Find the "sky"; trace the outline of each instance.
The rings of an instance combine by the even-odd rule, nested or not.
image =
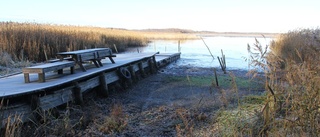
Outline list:
[[[320,0],[0,0],[0,21],[29,22],[52,24],[88,26],[131,29],[155,29],[172,28],[189,29],[197,31],[237,32],[265,32],[284,33],[291,30],[307,28],[317,28],[320,24]]]

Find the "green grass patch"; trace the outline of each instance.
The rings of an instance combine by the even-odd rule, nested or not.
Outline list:
[[[254,136],[258,135],[260,130],[262,129],[261,124],[263,121],[260,112],[264,105],[264,103],[266,99],[266,95],[247,95],[249,96],[244,96],[241,100],[241,105],[235,108],[227,109],[221,109],[217,114],[217,121],[216,126],[219,126],[218,131],[221,136]]]
[[[267,97],[266,95],[246,95],[248,96],[244,96],[241,100],[242,103],[247,104],[263,104],[265,101]]]
[[[216,84],[214,76],[171,76],[166,78],[167,82],[180,82],[187,83],[192,86],[211,86]],[[249,78],[240,77],[235,78],[235,79],[238,89],[244,89],[259,90],[264,89],[264,84],[260,83],[256,80],[253,80]],[[219,86],[223,88],[231,88],[232,84],[232,77],[228,75],[220,75],[222,76],[218,76],[218,78]]]

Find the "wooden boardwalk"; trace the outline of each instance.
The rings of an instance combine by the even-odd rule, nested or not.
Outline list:
[[[38,74],[30,74],[30,83],[24,83],[24,74],[19,74],[7,77],[0,78],[0,97],[7,104],[2,104],[3,106],[0,111],[0,118],[2,118],[2,123],[0,123],[1,127],[5,125],[7,116],[19,114],[23,122],[29,121],[31,119],[37,119],[37,117],[35,111],[47,111],[53,108],[71,101],[81,104],[83,103],[83,99],[82,94],[89,91],[94,88],[99,88],[98,93],[104,96],[108,96],[108,85],[117,81],[121,81],[124,87],[129,82],[136,81],[137,77],[144,77],[148,74],[155,73],[156,69],[164,66],[180,58],[180,53],[166,53],[162,54],[152,53],[136,53],[134,54],[117,54],[114,59],[115,63],[114,64],[108,59],[102,59],[103,66],[98,68],[93,64],[89,64],[85,67],[88,68],[85,72],[78,68],[76,68],[74,74],[67,73],[71,70],[65,69],[65,74],[59,74],[52,72],[46,74],[46,82],[41,83],[37,81],[38,79]]]

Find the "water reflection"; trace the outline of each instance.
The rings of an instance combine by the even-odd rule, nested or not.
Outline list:
[[[247,46],[248,44],[252,46],[255,42],[255,38],[249,37],[204,37],[203,39],[209,48],[215,59],[212,59],[210,53],[205,45],[201,39],[197,40],[192,40],[180,42],[181,52],[181,59],[174,64],[179,66],[196,67],[202,67],[206,68],[213,67],[220,67],[218,61],[217,56],[221,57],[221,48],[226,56],[227,69],[247,69],[250,67],[248,66],[249,62],[245,60],[248,56]],[[179,41],[167,41],[159,40],[157,41],[153,41],[147,46],[138,48],[140,52],[150,52],[171,53],[178,52],[179,48]],[[269,44],[272,38],[257,38],[259,42],[260,42],[262,46]],[[137,47],[132,49],[128,50],[128,52],[137,52]]]

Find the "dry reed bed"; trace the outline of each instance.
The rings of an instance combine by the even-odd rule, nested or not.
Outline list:
[[[32,61],[43,61],[47,58],[55,58],[56,53],[65,51],[70,50],[75,50],[88,48],[103,47],[109,47],[114,49],[114,43],[117,47],[118,51],[123,51],[125,48],[135,46],[143,46],[147,44],[147,39],[139,33],[133,31],[117,29],[112,29],[93,27],[64,26],[60,25],[39,24],[35,23],[24,23],[4,22],[0,22],[0,52],[6,52],[10,54],[14,60],[22,60],[26,59]]]
[[[266,52],[268,48],[264,48],[258,41],[253,47],[256,51],[250,51],[254,66],[255,65],[263,68],[265,72],[266,88],[267,93],[263,102],[258,104],[263,107],[254,107],[254,113],[250,116],[239,116],[225,117],[225,119],[229,119],[229,127],[234,130],[222,131],[226,134],[234,136],[320,136],[320,73],[320,68],[318,64],[320,60],[320,29],[303,29],[288,32],[288,33],[280,35],[275,41],[271,42],[270,51]],[[239,127],[239,120],[249,120],[251,124],[246,123]],[[246,111],[243,106],[240,106],[242,113]]]
[[[271,53],[268,54],[267,59],[269,63],[269,69],[270,73],[268,76],[270,80],[268,84],[269,96],[268,105],[264,110],[270,114],[264,116],[264,134],[272,133],[275,135],[298,136],[320,136],[320,73],[320,68],[318,64],[320,60],[320,29],[303,29],[289,32],[286,34],[282,35],[275,41],[271,43]]]
[[[320,60],[320,29],[301,29],[282,34],[270,43],[270,48],[263,46],[258,41],[247,49],[251,56],[252,64],[264,70],[266,93],[261,96],[250,96],[240,102],[236,108],[225,108],[218,112],[217,122],[213,126],[214,132],[214,136],[298,136],[320,136],[320,67],[318,63]]]

